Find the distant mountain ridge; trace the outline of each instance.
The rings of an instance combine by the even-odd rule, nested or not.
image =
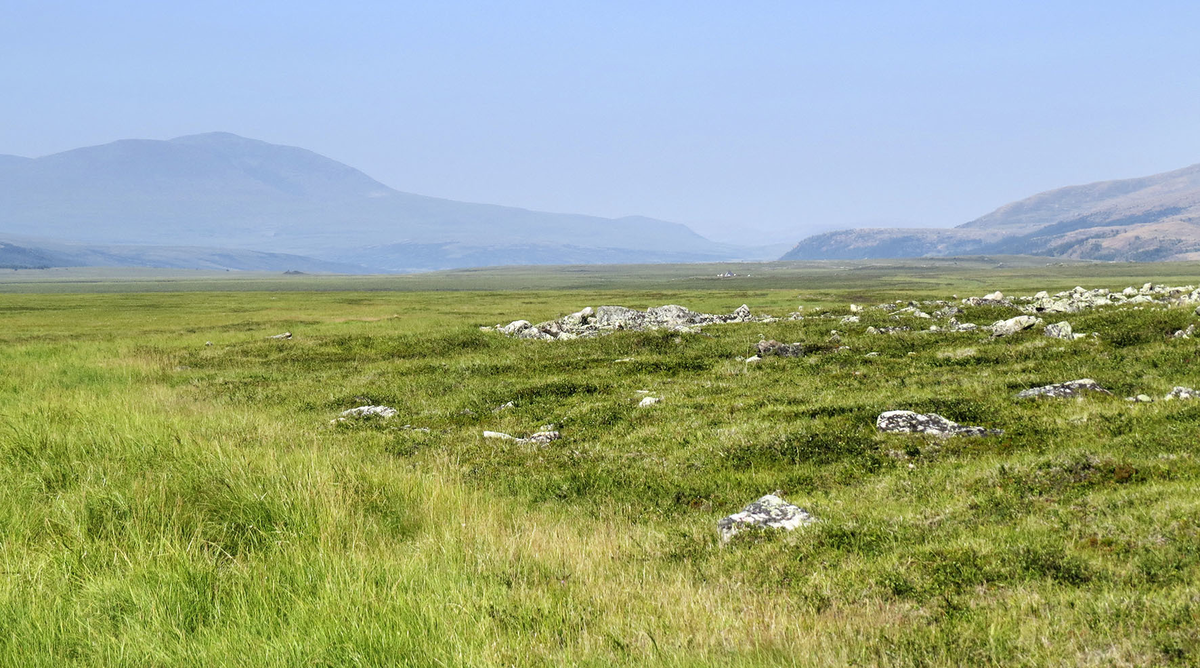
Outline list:
[[[123,140],[37,158],[0,157],[0,233],[82,244],[225,248],[306,256],[332,262],[398,271],[450,268],[467,258],[489,264],[509,264],[520,258],[554,262],[557,248],[577,259],[589,259],[589,250],[607,261],[706,261],[745,258],[746,249],[715,243],[678,224],[641,217],[610,219],[574,214],[547,213],[502,206],[459,202],[397,191],[348,166],[302,148],[275,145],[226,133],[211,133],[166,140]]]
[[[798,244],[781,259],[861,259],[976,254],[1026,254],[1084,259],[1146,261],[1200,259],[1200,164],[1186,168],[1146,177],[1072,186],[1044,192],[999,208],[975,220],[953,228],[843,230],[809,237]]]

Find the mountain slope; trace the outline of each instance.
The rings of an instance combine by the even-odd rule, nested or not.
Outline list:
[[[365,273],[366,269],[360,266],[326,261],[295,255],[220,248],[152,246],[110,246],[61,243],[16,237],[0,238],[0,269],[35,269],[57,267],[140,267],[253,271],[301,271],[309,273]]]
[[[370,247],[376,259],[390,245],[394,251],[384,264],[397,269],[453,266],[453,256],[411,267],[403,254],[413,245],[456,244],[484,254],[491,248],[568,247],[633,251],[638,256],[663,252],[689,260],[733,259],[740,250],[707,240],[681,225],[640,217],[612,219],[452,201],[395,191],[357,170],[304,149],[275,145],[222,132],[163,140],[126,140],[33,159],[0,160],[0,232],[90,243],[205,246],[291,253],[358,263],[361,250]],[[503,250],[491,254],[496,264],[508,264]]]
[[[1030,254],[1085,259],[1142,261],[1200,259],[1200,164],[1182,169],[1147,177],[1067,187],[1041,193],[1001,207],[973,221],[951,229],[846,230],[808,237],[786,254],[781,259],[856,258],[881,258],[960,254]]]

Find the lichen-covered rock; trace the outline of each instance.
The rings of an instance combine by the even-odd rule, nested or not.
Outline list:
[[[504,440],[511,440],[518,443],[544,445],[559,439],[561,436],[558,431],[542,431],[535,433],[528,437],[524,438],[519,438],[503,432],[489,431],[483,431],[483,436],[485,439]]]
[[[776,495],[770,494],[762,497],[746,506],[740,512],[721,519],[717,525],[723,541],[727,541],[743,530],[774,528],[790,530],[818,521],[817,519],[804,509],[788,503]]]
[[[350,409],[341,413],[339,417],[334,419],[331,423],[335,424],[352,420],[363,419],[390,419],[398,414],[397,410],[388,406],[378,405],[367,405]]]
[[[1085,378],[1061,383],[1027,389],[1020,392],[1016,395],[1018,399],[1035,398],[1041,397],[1056,398],[1081,397],[1084,392],[1092,392],[1111,395],[1111,393],[1093,380]]]
[[[994,337],[1008,336],[1033,327],[1042,323],[1042,319],[1027,315],[1022,315],[1005,320],[998,321],[991,325],[991,330]]]
[[[944,438],[954,436],[980,436],[1001,435],[1003,431],[996,429],[989,429],[982,427],[961,425],[935,413],[923,414],[905,410],[886,411],[879,415],[876,424],[878,430],[889,433],[921,433]]]
[[[775,340],[759,341],[756,348],[760,357],[772,356],[789,357],[799,357],[803,355],[804,351],[803,345],[799,343],[785,344],[779,342]]]
[[[1069,340],[1075,339],[1070,323],[1066,321],[1050,324],[1045,327],[1043,334],[1048,337]]]
[[[524,330],[533,327],[531,322],[524,320],[516,320],[503,327],[497,326],[498,331],[507,335],[515,335]]]
[[[1164,398],[1164,400],[1172,400],[1176,399],[1187,400],[1200,398],[1200,391],[1190,388],[1182,386],[1175,386]]]

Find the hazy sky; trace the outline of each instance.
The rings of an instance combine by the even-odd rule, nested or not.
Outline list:
[[[125,138],[161,138],[217,130],[311,149],[354,166],[400,190],[458,199],[611,216],[641,214],[682,222],[717,239],[792,242],[813,231],[869,224],[947,226],[962,223],[1011,200],[1057,186],[1160,172],[1200,162],[1200,2],[702,2],[565,2],[313,2],[95,3],[6,0],[0,8],[0,153],[34,156]]]

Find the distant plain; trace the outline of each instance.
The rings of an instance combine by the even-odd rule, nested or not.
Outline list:
[[[502,268],[391,276],[330,276],[139,270],[55,269],[0,272],[0,636],[0,666],[123,665],[670,665],[1194,665],[1200,661],[1200,444],[1200,406],[1181,401],[1130,404],[1123,397],[1200,384],[1197,340],[1171,336],[1198,319],[1188,307],[1110,307],[1061,317],[1092,337],[1068,343],[1029,331],[1009,337],[921,331],[929,322],[867,309],[858,323],[841,324],[852,303],[963,298],[974,294],[1198,282],[1200,264],[1063,263],[1042,258],[992,257],[902,261]],[[629,332],[569,342],[522,341],[479,328],[520,318],[536,322],[602,303],[644,308],[669,303],[722,314],[746,302],[753,312],[784,316],[803,306],[804,320],[710,326],[700,334]],[[775,491],[822,519],[792,533],[745,534],[721,545],[714,523],[761,495]],[[878,434],[874,417],[890,408],[930,411],[964,423],[1004,429],[1002,437],[946,440]],[[1062,402],[1014,400],[1021,388],[1091,376],[1115,394]],[[806,344],[806,357],[744,363],[762,337]],[[401,410],[392,421],[331,426],[341,410],[381,403]],[[552,422],[564,437],[546,446],[483,440],[483,429],[524,435]],[[1017,310],[977,306],[959,317],[984,326]],[[865,327],[898,325],[914,331],[872,336]],[[641,389],[663,398],[657,406],[637,409]]]

